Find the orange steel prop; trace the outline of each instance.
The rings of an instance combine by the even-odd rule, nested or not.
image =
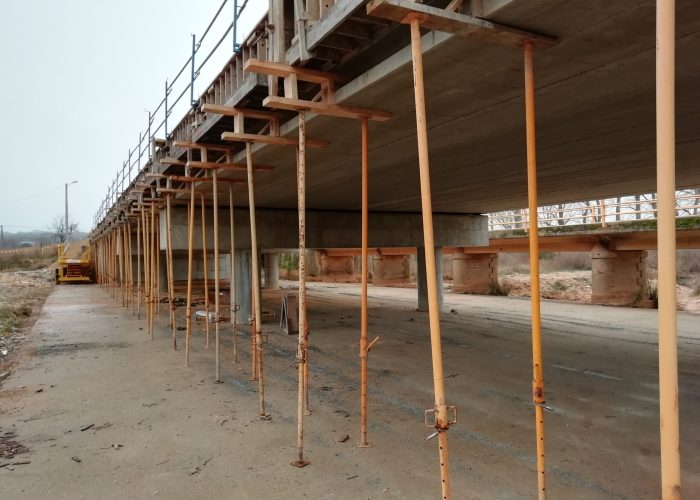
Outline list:
[[[305,396],[306,387],[307,335],[306,304],[306,266],[305,243],[305,203],[306,199],[305,190],[306,185],[305,178],[305,160],[306,136],[305,111],[299,111],[299,141],[297,153],[297,182],[299,230],[298,288],[298,339],[297,356],[298,378],[297,421],[297,459],[290,464],[297,467],[304,467],[310,463],[304,459],[303,435]]]
[[[215,338],[215,378],[217,382],[221,382],[220,359],[220,327],[219,323],[220,319],[220,275],[219,252],[219,232],[218,209],[218,178],[217,171],[214,169],[212,173],[213,177],[212,183],[213,189],[213,213],[214,235],[214,262],[215,284]]]
[[[367,339],[368,329],[368,241],[368,118],[361,118],[361,149],[362,153],[361,162],[361,216],[362,220],[361,239],[361,322],[360,348],[361,368],[361,426],[359,447],[369,447],[370,445],[367,440],[367,385],[368,343]]]
[[[236,279],[235,266],[235,245],[234,222],[234,208],[233,189],[231,184],[229,184],[229,211],[230,233],[230,287],[229,285],[230,300],[232,337],[233,359],[234,363],[238,363],[237,335],[236,324],[237,311],[236,294],[236,287],[235,283]]]
[[[531,223],[531,229],[529,233],[529,252],[531,287],[532,345],[533,369],[533,379],[532,396],[535,407],[536,448],[537,456],[538,488],[538,499],[543,500],[546,496],[545,451],[544,446],[544,406],[545,402],[544,393],[542,358],[542,345],[540,301],[539,254],[537,201],[537,173],[535,111],[534,89],[533,46],[531,41],[526,41],[524,47],[525,100],[526,118],[527,166],[528,192],[528,204]]]
[[[265,410],[264,391],[263,348],[263,344],[261,328],[261,303],[260,280],[258,260],[257,230],[256,223],[254,183],[254,172],[252,158],[252,146],[250,142],[246,142],[247,177],[248,181],[249,206],[251,237],[252,279],[252,287],[254,314],[253,330],[255,342],[254,348],[252,354],[257,361],[257,372],[259,399],[259,416],[266,416]]]
[[[190,355],[189,350],[192,322],[192,310],[191,306],[192,300],[192,277],[193,255],[194,227],[195,201],[195,182],[190,182],[190,199],[188,215],[188,266],[187,289],[186,320],[185,358],[185,366],[189,366],[189,359]]]
[[[680,460],[677,332],[676,275],[675,141],[675,0],[657,0],[656,69],[656,129],[657,141],[658,243],[659,351],[659,388],[662,498],[666,500],[681,498],[681,471]]]
[[[434,385],[435,401],[434,416],[438,440],[442,495],[443,500],[451,499],[451,493],[448,462],[447,431],[450,424],[447,414],[448,410],[445,399],[442,353],[441,344],[439,299],[438,295],[432,211],[427,129],[420,26],[420,18],[414,15],[410,15],[405,18],[410,24],[414,82],[415,106],[416,116],[423,227],[428,295],[428,305]]]
[[[203,193],[200,197],[201,206],[202,240],[203,255],[204,291],[205,324],[206,340],[205,348],[210,349],[210,333],[209,310],[209,298],[208,259],[206,237],[207,239],[206,230],[206,205]]]

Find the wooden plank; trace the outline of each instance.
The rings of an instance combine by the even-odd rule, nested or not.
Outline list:
[[[175,140],[172,145],[175,147],[190,149],[205,149],[213,151],[232,152],[232,147],[227,145],[192,142],[188,141]]]
[[[294,74],[298,80],[319,84],[325,83],[329,81],[343,82],[347,81],[347,77],[341,75],[293,66],[285,64],[255,59],[248,59],[244,66],[244,70],[257,73],[280,77],[285,77]]]
[[[226,116],[237,116],[241,115],[247,118],[266,120],[271,120],[279,118],[279,114],[266,110],[256,110],[222,105],[208,104],[203,104],[200,109],[204,112],[214,114],[218,114]]]
[[[298,139],[291,137],[279,137],[261,134],[262,135],[228,132],[222,132],[221,139],[226,141],[262,143],[269,144],[279,145],[298,146]],[[325,140],[310,139],[306,139],[306,145],[315,148],[321,148],[329,146],[329,141]]]
[[[513,47],[522,47],[525,40],[532,40],[535,46],[539,48],[547,48],[556,44],[557,40],[551,37],[529,32],[470,16],[433,7],[408,0],[371,0],[367,5],[367,14],[401,23],[405,23],[408,15],[419,15],[421,27],[427,29],[446,32],[480,41]]]
[[[247,165],[243,164],[225,163],[210,162],[194,161],[191,160],[186,163],[187,167],[207,169],[219,169],[238,170],[243,171],[247,170]],[[254,170],[259,171],[270,171],[275,168],[271,166],[258,165],[254,167]]]
[[[284,109],[298,111],[310,111],[317,114],[346,118],[365,118],[376,121],[387,121],[392,117],[391,113],[374,109],[354,107],[310,101],[274,96],[269,96],[263,100],[263,105],[269,107],[277,109]]]
[[[203,177],[199,177],[177,176],[174,175],[170,177],[172,181],[181,182],[212,182],[213,178]],[[218,183],[225,184],[230,184],[245,183],[248,181],[244,179],[218,179]]]
[[[185,162],[171,157],[166,157],[159,160],[159,163],[167,165],[184,166],[185,166]]]

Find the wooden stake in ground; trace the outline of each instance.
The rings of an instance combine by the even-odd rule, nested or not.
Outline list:
[[[440,469],[443,500],[451,499],[448,459],[447,433],[450,423],[445,397],[441,341],[439,299],[438,294],[432,212],[426,114],[420,27],[420,17],[410,13],[405,20],[410,23],[414,81],[414,86],[419,163],[423,226],[428,296],[428,304],[435,398],[435,406],[433,410],[435,418],[435,427],[438,439]]]
[[[299,111],[299,142],[297,154],[297,177],[299,246],[298,271],[298,322],[298,341],[297,354],[298,376],[297,427],[297,458],[291,465],[298,467],[304,467],[310,463],[304,457],[304,412],[306,379],[305,372],[306,367],[307,341],[306,301],[306,274],[305,235],[305,203],[306,199],[305,192],[305,162],[306,158],[305,151],[306,147],[305,120],[305,111]]]
[[[535,117],[534,84],[533,51],[532,42],[526,41],[524,47],[525,96],[526,118],[527,166],[528,190],[528,204],[530,216],[529,247],[531,290],[532,337],[533,374],[533,387],[532,396],[535,407],[538,484],[538,499],[543,500],[546,496],[546,483],[544,437],[544,403],[545,405],[542,363],[542,345],[540,299],[539,252],[537,201],[538,196],[537,183],[536,136]]]

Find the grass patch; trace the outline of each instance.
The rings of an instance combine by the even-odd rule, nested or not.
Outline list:
[[[508,296],[512,289],[510,285],[502,284],[496,282],[492,282],[489,287],[489,295],[496,296]]]
[[[4,252],[0,254],[0,271],[27,270],[35,270],[50,266],[56,259],[53,247],[44,249],[34,248],[14,253]]]

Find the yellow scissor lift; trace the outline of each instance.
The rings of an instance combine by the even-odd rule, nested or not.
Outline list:
[[[55,272],[55,279],[57,284],[66,283],[89,283],[93,280],[91,278],[90,255],[90,248],[85,239],[84,241],[70,242],[66,245],[60,244],[57,246],[58,260]]]

